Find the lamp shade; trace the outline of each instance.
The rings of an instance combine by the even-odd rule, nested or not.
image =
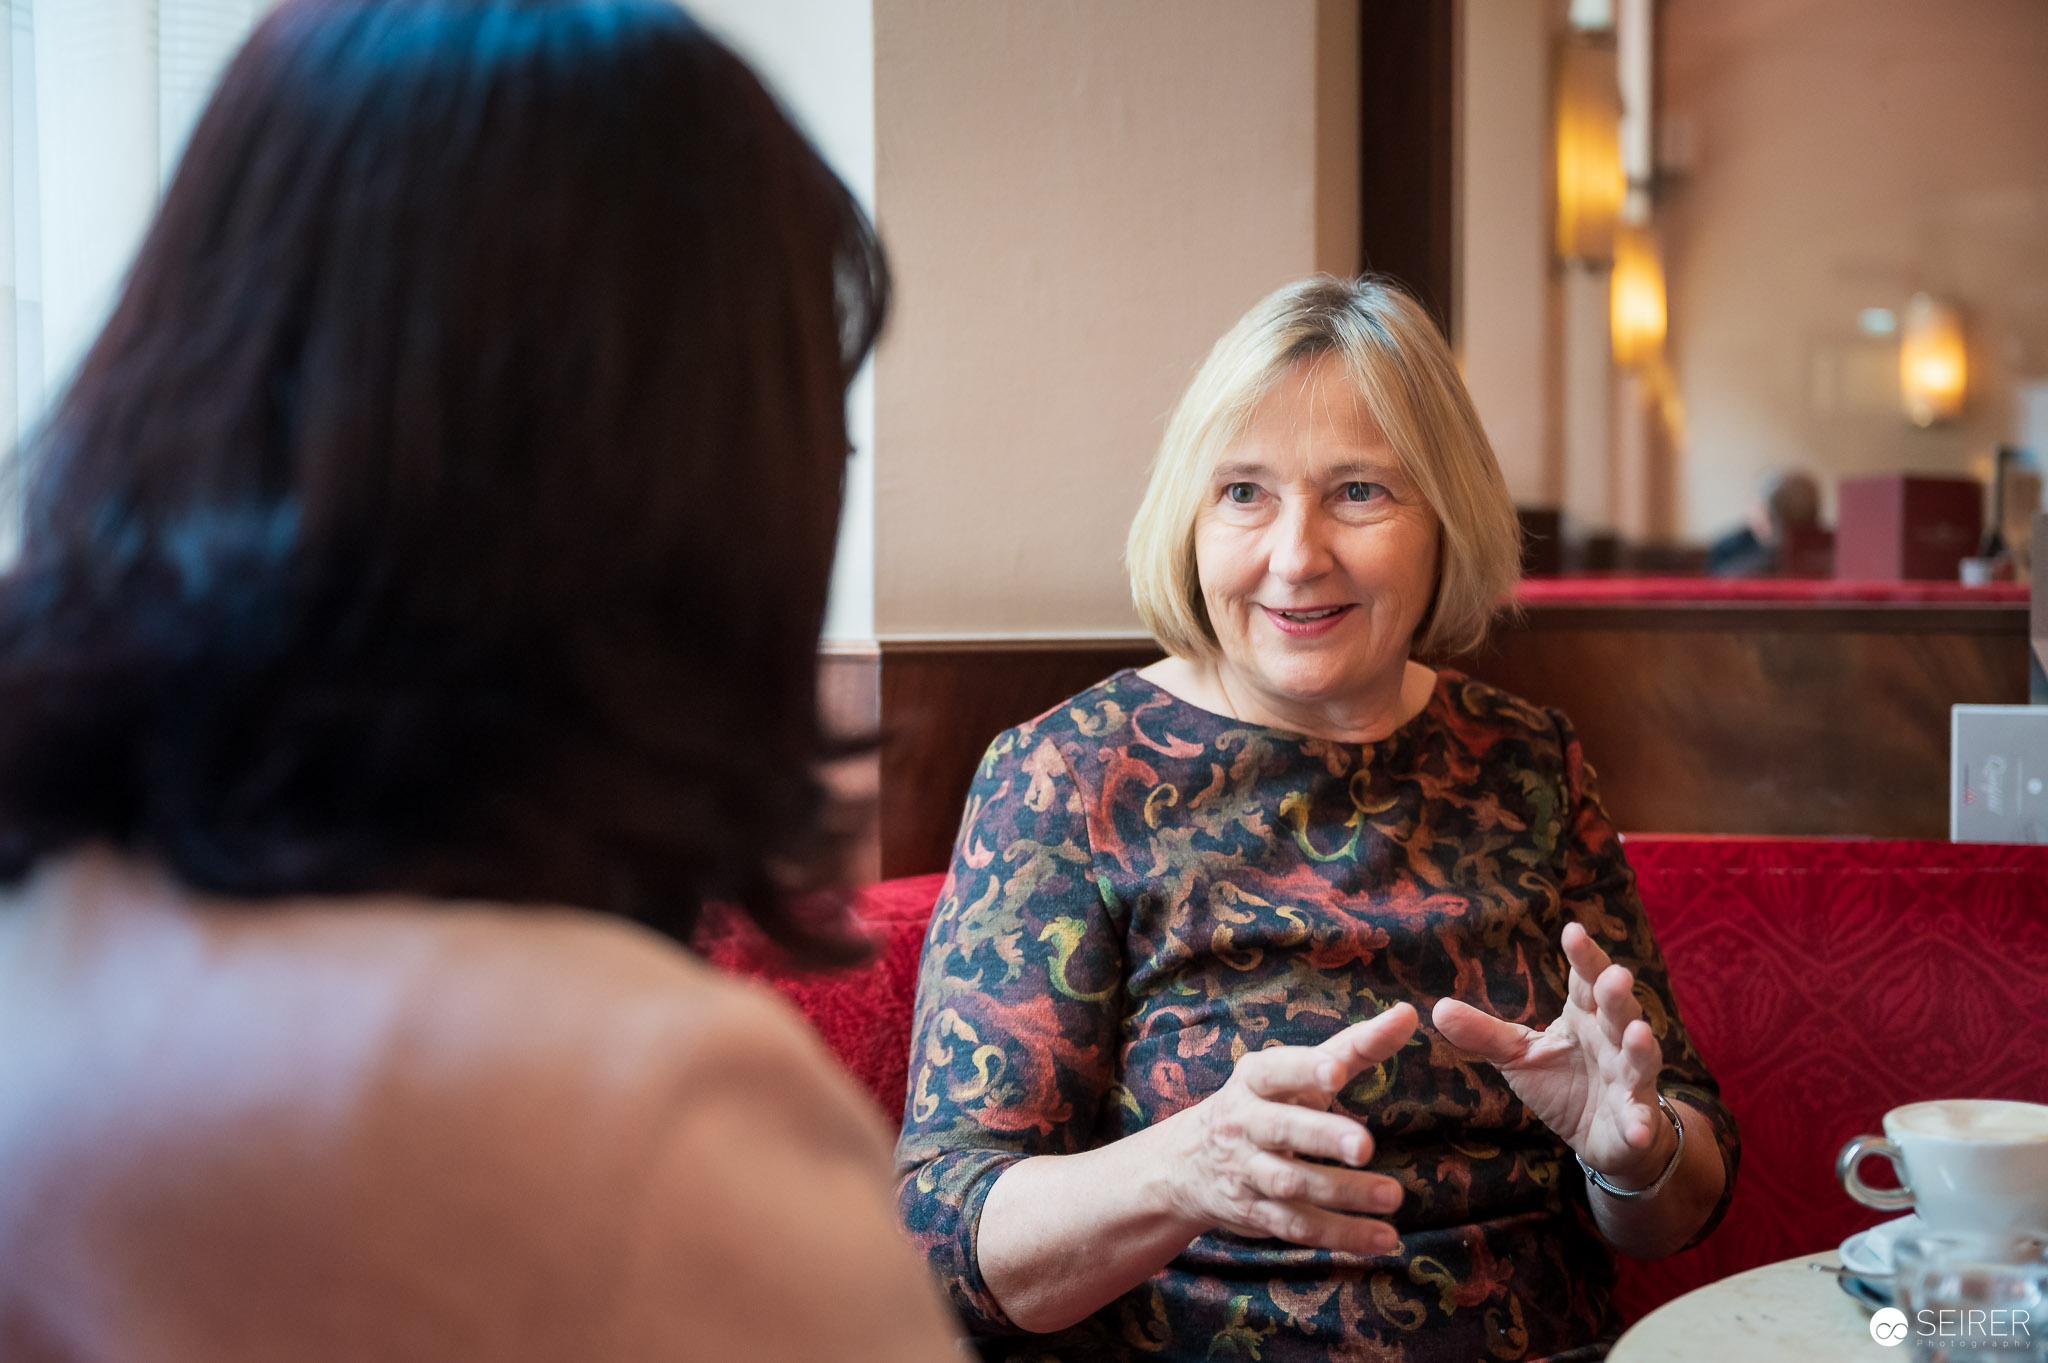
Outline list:
[[[1610,287],[1610,320],[1612,355],[1616,364],[1633,367],[1647,363],[1660,352],[1668,329],[1664,277],[1656,237],[1645,227],[1623,226],[1616,229]]]
[[[1922,292],[1911,297],[1901,320],[1900,371],[1901,395],[1906,416],[1917,426],[1928,427],[1960,417],[1967,388],[1967,362],[1962,320],[1956,308]]]
[[[1617,220],[1627,188],[1620,143],[1621,111],[1614,40],[1610,34],[1571,32],[1561,40],[1557,70],[1556,143],[1557,248],[1565,260],[1604,261],[1611,256]]]

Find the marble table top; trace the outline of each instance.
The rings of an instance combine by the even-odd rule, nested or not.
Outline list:
[[[1628,1330],[1609,1354],[1609,1363],[1720,1363],[1733,1359],[1746,1363],[1809,1363],[1823,1359],[1853,1363],[1902,1362],[1910,1351],[1878,1344],[1869,1333],[1869,1313],[1839,1287],[1834,1274],[1814,1270],[1811,1265],[1839,1267],[1839,1255],[1831,1250],[1762,1266],[1706,1285],[1661,1306]]]

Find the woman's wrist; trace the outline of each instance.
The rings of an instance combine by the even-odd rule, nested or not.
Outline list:
[[[997,1179],[984,1203],[976,1237],[977,1266],[990,1296],[1014,1327],[1041,1334],[1068,1327],[1146,1280],[1178,1255],[1207,1226],[1194,1225],[1172,1170],[1181,1165],[1174,1142],[1160,1138],[1171,1118],[1102,1146],[1070,1155],[1035,1156],[1010,1165]]]
[[[1125,1138],[1144,1148],[1141,1201],[1186,1231],[1189,1241],[1213,1227],[1204,1220],[1189,1172],[1198,1167],[1206,1134],[1202,1104],[1197,1103]]]
[[[1590,1185],[1616,1197],[1633,1198],[1652,1196],[1668,1182],[1681,1163],[1685,1144],[1685,1130],[1682,1117],[1668,1099],[1659,1093],[1656,1100],[1659,1117],[1655,1122],[1652,1143],[1640,1158],[1613,1169],[1597,1169],[1581,1155],[1578,1159]]]

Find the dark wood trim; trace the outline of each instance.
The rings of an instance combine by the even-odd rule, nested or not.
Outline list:
[[[1534,605],[1522,608],[1529,629],[1683,630],[1723,630],[1756,633],[1842,633],[2024,635],[2027,631],[2027,609],[2024,604],[1998,603],[1984,605],[1857,603],[1790,604],[1786,603],[1657,602],[1604,604]]]
[[[1161,656],[1157,644],[1147,635],[1092,635],[1088,634],[1003,637],[991,636],[901,636],[878,641],[875,648],[881,655],[895,659],[997,655],[1009,656],[1051,653],[1065,655],[1093,652],[1115,655],[1149,651],[1151,658]]]
[[[1455,0],[1361,0],[1360,116],[1361,258],[1364,269],[1394,276],[1415,294],[1450,339],[1455,321]]]
[[[1029,719],[1122,668],[1141,666],[1160,657],[1160,650],[1148,637],[1124,638],[883,640],[880,644],[880,715],[884,744],[880,762],[879,863],[882,875],[891,877],[945,869],[972,776],[990,741],[1001,731]]]
[[[1958,703],[2022,704],[2027,682],[2023,605],[1964,611],[1913,608],[1840,610],[1570,609],[1532,611],[1523,622],[1501,629],[1481,652],[1454,664],[1516,695],[1566,713],[1600,778],[1603,801],[1615,824],[1626,831],[1756,835],[1827,835],[1944,838],[1947,830],[1949,706]]]

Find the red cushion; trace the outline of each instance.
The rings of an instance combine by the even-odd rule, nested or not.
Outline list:
[[[1888,1108],[1927,1097],[1976,1096],[2048,1101],[2048,846],[1989,846],[1910,841],[1676,838],[1633,836],[1625,844],[1684,1017],[1743,1129],[1742,1165],[1729,1215],[1707,1243],[1668,1260],[1623,1262],[1621,1302],[1632,1318],[1680,1292],[1745,1268],[1828,1247],[1885,1216],[1852,1202],[1836,1182],[1832,1161],[1849,1136],[1875,1131]]]
[[[853,896],[850,913],[876,947],[869,963],[845,972],[791,971],[764,937],[746,922],[714,916],[696,942],[707,957],[726,969],[763,978],[799,1008],[857,1080],[875,1097],[892,1127],[901,1123],[908,1080],[908,1048],[915,989],[925,931],[945,875],[935,874],[862,886]]]
[[[1832,1245],[1883,1217],[1852,1202],[1834,1180],[1834,1153],[1854,1133],[1874,1131],[1887,1108],[1926,1097],[1979,1096],[2048,1101],[2048,848],[1895,841],[1647,837],[1629,836],[1626,850],[1692,1034],[1742,1125],[1744,1151],[1736,1195],[1725,1222],[1703,1246],[1666,1260],[1622,1263],[1621,1304],[1632,1319],[1683,1291],[1734,1272]],[[758,933],[733,931],[706,940],[706,953],[723,966],[766,977],[800,1008],[895,1123],[903,1107],[911,1009],[924,929],[944,876],[928,875],[863,888],[852,911],[878,945],[875,961],[853,972],[827,975],[780,972]]]

